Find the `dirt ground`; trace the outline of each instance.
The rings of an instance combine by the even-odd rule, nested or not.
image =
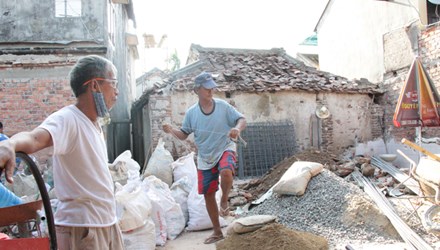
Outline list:
[[[212,232],[212,230],[205,230],[203,231],[198,231],[184,232],[175,239],[173,240],[168,240],[164,246],[157,246],[155,250],[212,250],[216,250],[216,244],[203,244],[204,239],[208,237]]]

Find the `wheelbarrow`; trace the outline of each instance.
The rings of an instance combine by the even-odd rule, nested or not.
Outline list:
[[[49,250],[56,250],[57,248],[55,226],[49,196],[43,179],[35,162],[26,154],[21,152],[17,152],[16,157],[21,159],[23,164],[25,164],[30,169],[40,191],[41,199],[36,201],[21,204],[7,207],[0,208],[0,227],[8,228],[9,229],[15,227],[19,229],[18,237],[0,240],[0,249],[16,250]],[[46,237],[41,233],[40,222],[46,222],[49,237]],[[43,206],[45,214],[40,212]],[[32,234],[33,231],[37,234]]]
[[[403,137],[402,143],[407,145],[416,150],[430,157],[431,158],[424,158],[420,159],[419,163],[415,164],[414,162],[404,155],[403,155],[412,165],[410,169],[410,176],[419,182],[420,187],[423,193],[428,199],[431,202],[440,205],[440,157],[437,155],[410,141],[404,138]]]
[[[410,176],[414,178],[419,184],[423,194],[432,205],[424,212],[424,216],[421,218],[423,225],[427,231],[440,237],[440,163],[440,157],[416,144],[403,138],[401,142],[420,152],[430,157],[430,158],[421,158],[418,164],[417,164],[399,150],[397,151],[410,162],[411,166]]]

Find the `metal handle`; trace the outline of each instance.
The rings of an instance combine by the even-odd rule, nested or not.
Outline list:
[[[52,209],[51,207],[50,200],[44,181],[35,162],[25,153],[21,152],[16,152],[16,157],[19,157],[26,162],[30,169],[34,177],[40,192],[42,198],[43,204],[45,211],[48,228],[49,233],[50,237],[50,250],[57,250],[57,246],[55,226]]]

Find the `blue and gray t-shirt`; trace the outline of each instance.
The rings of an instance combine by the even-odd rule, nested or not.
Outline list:
[[[204,114],[198,102],[190,107],[186,113],[182,126],[181,131],[188,135],[194,132],[195,143],[198,149],[198,169],[203,170],[212,169],[220,159],[224,151],[229,150],[236,150],[235,144],[228,136],[230,129],[234,127],[239,119],[245,117],[233,107],[224,100],[214,98],[214,107],[212,112],[208,114]]]

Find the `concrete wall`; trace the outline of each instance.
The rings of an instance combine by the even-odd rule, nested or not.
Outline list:
[[[353,145],[357,142],[372,140],[377,135],[373,131],[381,130],[378,122],[373,122],[376,118],[373,111],[377,107],[368,95],[352,94],[337,94],[333,93],[317,94],[306,92],[292,92],[265,93],[236,93],[230,99],[226,99],[223,93],[217,93],[216,97],[222,98],[233,105],[246,116],[248,123],[259,122],[273,122],[290,120],[294,125],[298,149],[302,150],[312,147],[312,139],[311,123],[315,115],[316,108],[323,102],[331,112],[331,116],[323,121],[320,132],[323,138],[324,148],[337,151]],[[163,95],[153,95],[150,99],[150,107],[152,123],[152,131],[153,145],[157,143],[158,138],[163,137],[166,142],[166,146],[176,158],[187,153],[195,147],[191,136],[186,142],[181,142],[162,132],[161,128],[162,122],[168,122],[177,127],[181,126],[186,109],[197,102],[197,97],[194,93],[182,92],[174,92],[171,96]]]
[[[338,75],[344,76],[350,79],[357,78],[366,78],[372,82],[380,82],[383,78],[385,70],[383,39],[384,34],[397,29],[408,26],[418,19],[418,0],[376,1],[351,0],[332,0],[329,5],[320,23],[317,28],[319,43],[319,51],[320,69]],[[400,36],[405,41],[411,38],[411,31],[408,36]],[[394,60],[395,63],[400,63],[400,60]],[[386,67],[390,67],[390,62],[388,62]]]
[[[82,41],[86,40],[95,41],[103,41],[107,34],[105,33],[106,27],[106,1],[82,1],[82,12],[81,18],[67,18],[55,17],[55,0],[41,0],[37,1],[31,0],[21,0],[19,1],[0,1],[1,18],[0,33],[0,42],[45,41]]]

